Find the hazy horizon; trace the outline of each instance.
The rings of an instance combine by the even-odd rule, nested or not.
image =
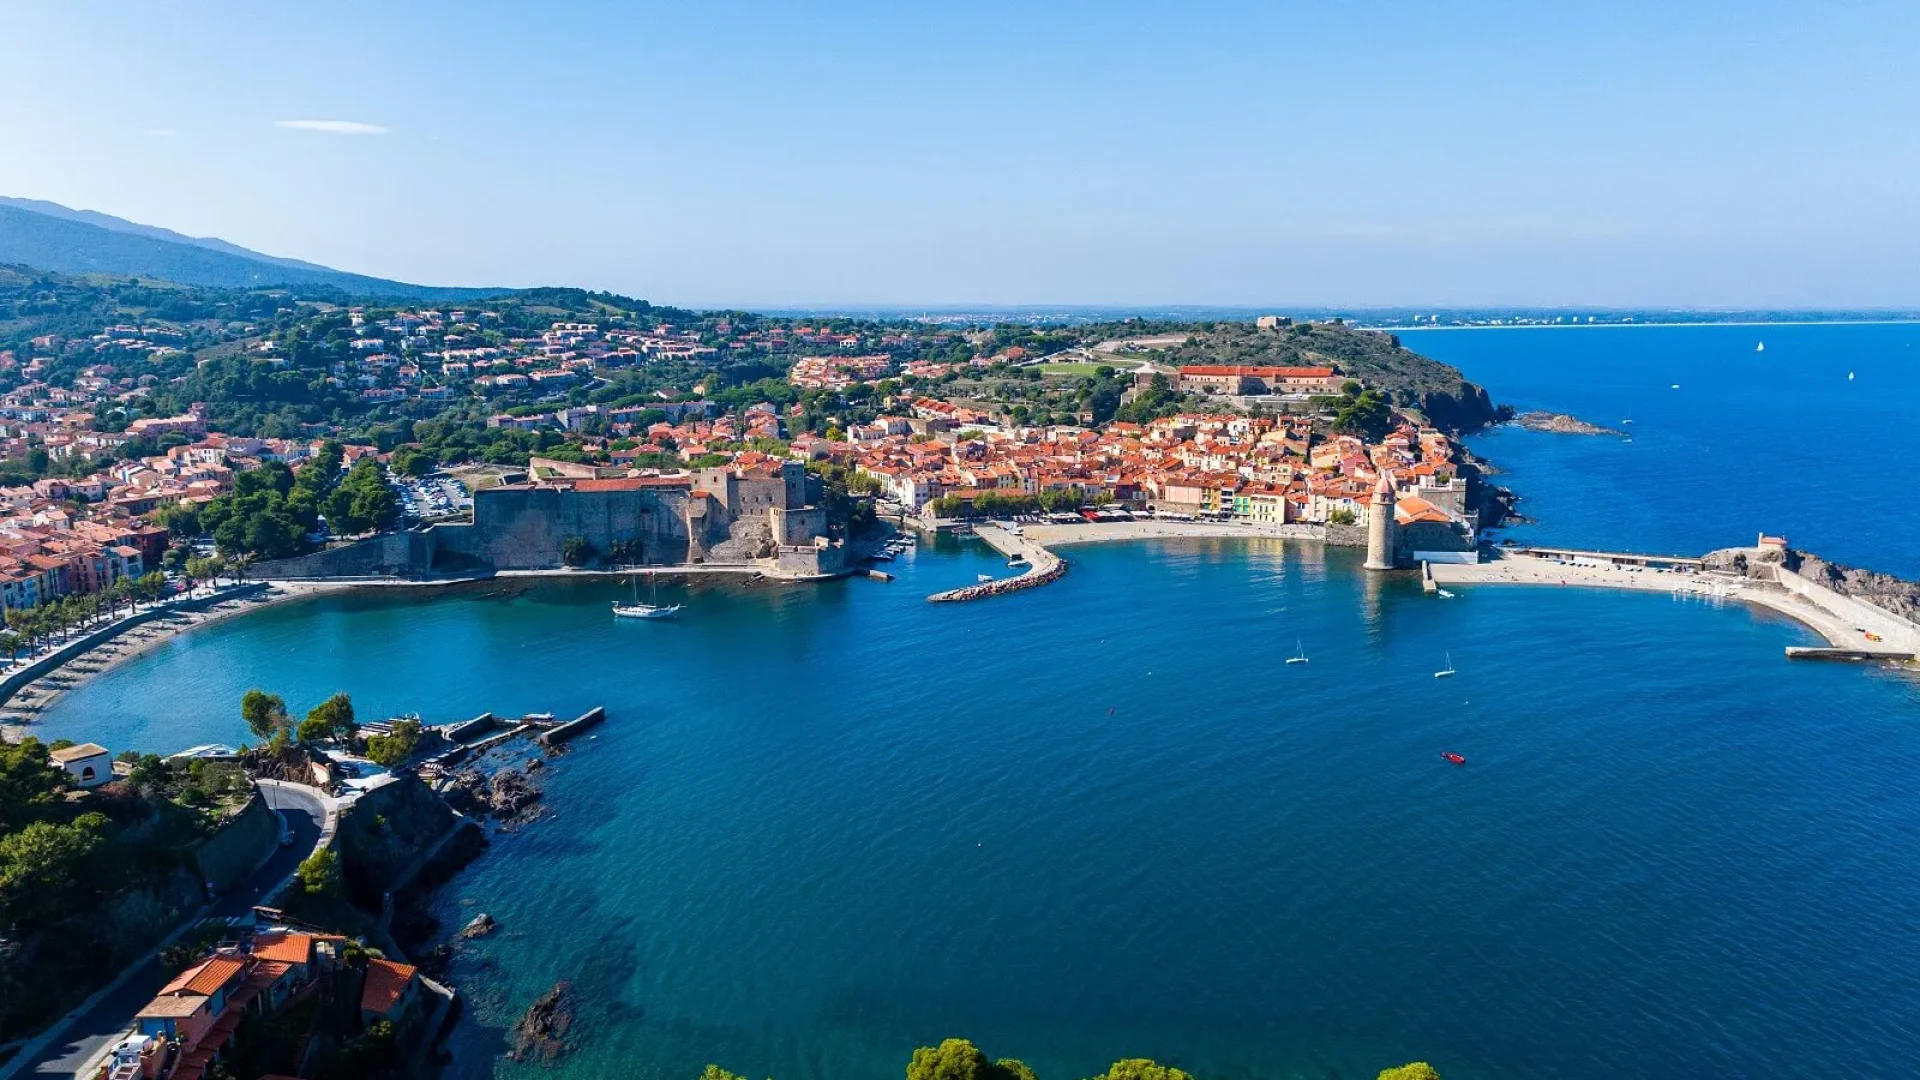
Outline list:
[[[1920,149],[1897,135],[1920,116],[1904,42],[1919,20],[1913,9],[1871,2],[1813,16],[1790,6],[1620,4],[1585,12],[1520,5],[1187,5],[973,5],[961,12],[840,2],[804,8],[584,4],[539,13],[510,5],[331,5],[323,11],[206,4],[190,17],[124,2],[89,8],[30,1],[9,10],[22,50],[2,73],[0,190],[371,275],[435,285],[588,287],[695,307],[1220,306],[1776,310],[1920,307],[1920,210],[1906,192]]]

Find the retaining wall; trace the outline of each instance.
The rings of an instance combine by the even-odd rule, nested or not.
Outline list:
[[[216,892],[223,892],[249,873],[279,841],[279,823],[277,817],[255,790],[245,808],[196,849],[195,856],[201,875]]]
[[[1838,593],[1783,566],[1775,565],[1777,583],[1789,592],[1802,597],[1829,612],[1857,626],[1881,635],[1884,640],[1879,647],[1891,650],[1920,653],[1920,627],[1884,609],[1865,601]]]

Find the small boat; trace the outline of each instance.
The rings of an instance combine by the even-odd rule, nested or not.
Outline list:
[[[1456,672],[1451,662],[1450,651],[1446,656],[1446,666],[1441,670],[1434,672],[1433,677],[1437,679],[1442,678],[1446,678],[1454,676]]]
[[[617,601],[613,603],[612,610],[615,618],[652,619],[674,618],[680,609],[680,605],[660,606],[657,602],[657,579],[649,572],[652,584],[651,603],[640,603],[637,596],[637,581],[634,586],[635,594],[634,602],[627,604],[623,604]]]
[[[1452,764],[1457,765],[1461,765],[1465,764],[1466,760],[1463,756],[1453,752],[1442,752],[1443,759]]]
[[[873,553],[870,557],[873,561],[892,561],[895,557],[893,553],[889,550],[881,550]]]
[[[1436,595],[1444,599],[1450,599],[1455,598],[1455,594],[1450,591],[1443,589],[1436,589]]]
[[[1305,655],[1303,643],[1297,638],[1297,654],[1287,659],[1285,663],[1290,665],[1295,664],[1305,664],[1309,662],[1309,658]]]
[[[1765,348],[1764,341],[1760,341],[1756,347],[1756,352],[1764,352]]]
[[[1671,385],[1671,389],[1677,390],[1680,389],[1680,384],[1675,383]]]
[[[1630,418],[1624,418],[1621,423],[1624,425],[1631,425],[1634,421]]]
[[[1851,371],[1847,375],[1848,381],[1855,381],[1855,373]]]
[[[976,577],[978,583],[987,583],[995,580],[992,575],[984,574],[977,574]]]

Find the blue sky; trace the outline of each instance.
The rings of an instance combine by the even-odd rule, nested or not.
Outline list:
[[[858,3],[174,5],[12,1],[0,33],[0,193],[43,198],[352,270],[437,284],[582,285],[684,304],[891,303],[1503,304],[1733,306],[1920,305],[1920,81],[1910,55],[1920,13],[1912,4],[1394,3]]]

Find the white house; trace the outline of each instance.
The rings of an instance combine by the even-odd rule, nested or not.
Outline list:
[[[69,772],[78,786],[84,789],[96,787],[110,781],[113,777],[111,757],[107,749],[97,744],[87,743],[50,751],[49,756],[51,761]]]

